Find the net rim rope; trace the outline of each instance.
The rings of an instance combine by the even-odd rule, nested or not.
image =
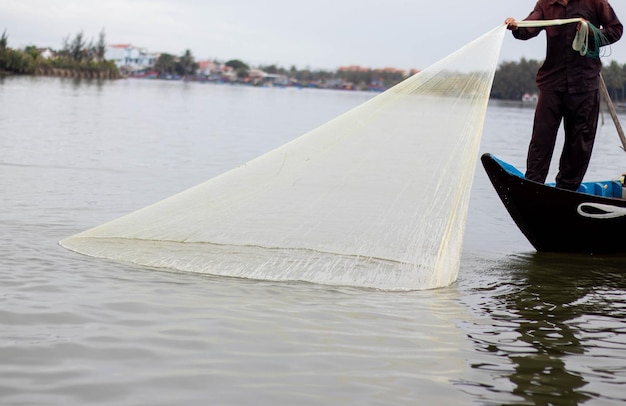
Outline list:
[[[600,56],[600,48],[608,43],[602,32],[596,27],[588,21],[582,18],[571,18],[567,19],[539,20],[528,20],[516,21],[516,26],[521,27],[537,28],[544,27],[557,26],[576,23],[581,25],[578,30],[572,43],[572,48],[580,53],[581,56],[597,57]],[[590,31],[595,44],[595,48],[590,48],[589,43],[589,35]],[[597,51],[592,51],[594,49]]]

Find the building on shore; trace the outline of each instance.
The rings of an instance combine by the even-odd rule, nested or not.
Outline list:
[[[130,44],[112,44],[107,47],[105,54],[105,59],[113,61],[120,71],[131,72],[144,70],[153,67],[159,55],[156,53],[149,53],[143,48],[136,47]]]

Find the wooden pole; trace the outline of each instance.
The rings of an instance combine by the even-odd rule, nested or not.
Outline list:
[[[622,149],[626,152],[626,137],[620,123],[614,106],[612,102],[602,75],[600,73],[600,88],[602,95],[605,100],[611,116],[615,125],[622,144]]]

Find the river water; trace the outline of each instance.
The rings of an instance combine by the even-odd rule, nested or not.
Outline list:
[[[626,400],[626,257],[537,254],[511,221],[481,168],[477,164],[459,279],[453,285],[440,289],[398,293],[300,283],[281,283],[168,272],[85,257],[59,247],[58,240],[143,207],[209,179],[314,128],[374,96],[370,93],[268,88],[144,80],[83,81],[55,78],[10,77],[0,79],[0,404],[7,405],[273,405],[530,404],[623,404]],[[533,110],[527,106],[490,103],[480,152],[491,152],[523,169]],[[626,167],[617,134],[607,114],[587,178],[604,179],[618,176]]]

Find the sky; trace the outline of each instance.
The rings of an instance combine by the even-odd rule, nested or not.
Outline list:
[[[298,2],[282,0],[0,0],[0,31],[7,31],[9,47],[18,48],[30,45],[60,49],[66,37],[72,38],[81,31],[87,39],[97,41],[99,33],[104,30],[108,44],[131,44],[151,52],[181,55],[189,48],[196,60],[216,59],[223,62],[236,58],[253,67],[273,64],[286,68],[334,70],[341,66],[356,65],[372,68],[424,69],[503,23],[506,17],[525,18],[533,8],[536,0],[322,0]],[[516,40],[507,32],[500,54],[500,61],[518,61],[522,58],[542,60],[545,55],[545,35],[528,41]],[[626,64],[626,37],[612,46],[603,60]],[[622,21],[626,24],[626,0],[612,0],[611,4]]]

